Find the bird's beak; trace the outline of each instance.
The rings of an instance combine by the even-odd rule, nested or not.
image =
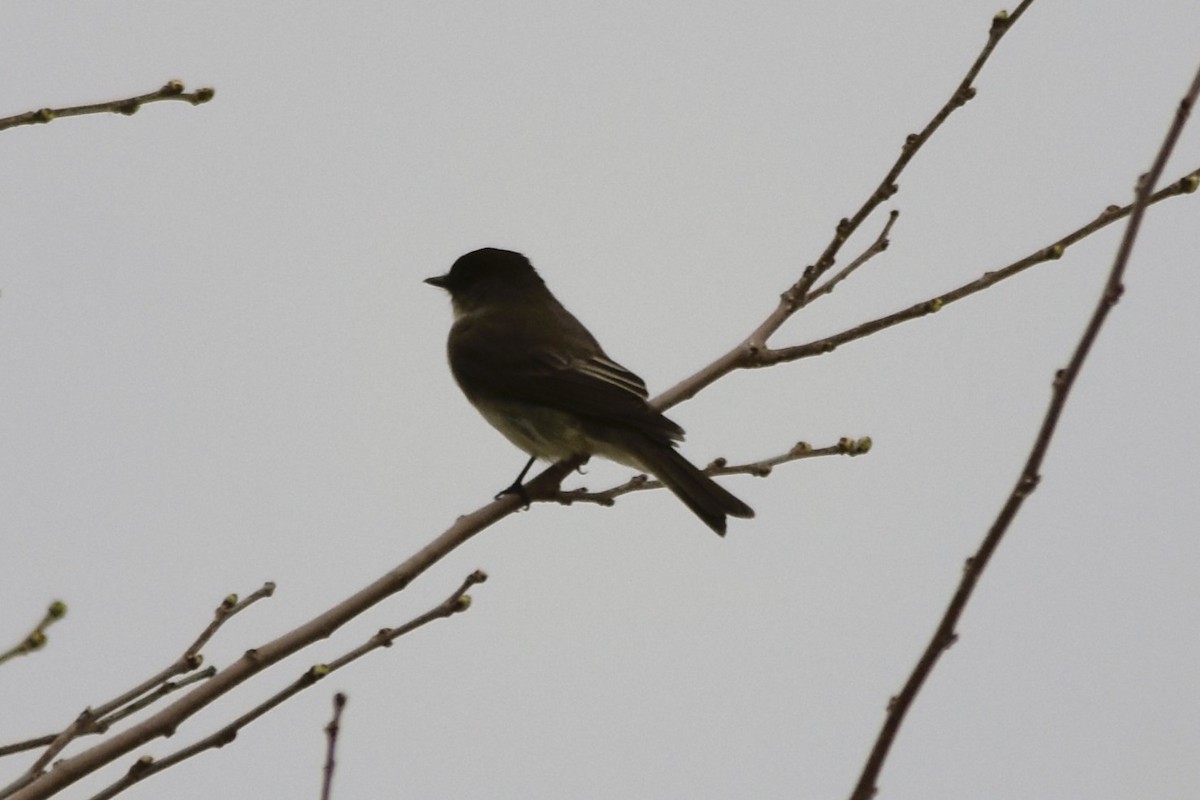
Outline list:
[[[425,279],[424,283],[437,287],[447,289],[448,281],[448,275],[442,275]]]

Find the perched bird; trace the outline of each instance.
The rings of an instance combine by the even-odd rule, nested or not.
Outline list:
[[[714,531],[724,536],[727,516],[753,518],[753,510],[685,459],[674,447],[684,436],[682,428],[648,405],[648,392],[642,379],[608,357],[588,330],[554,298],[525,255],[510,251],[486,247],[461,256],[447,273],[424,281],[449,292],[455,317],[447,345],[450,368],[462,391],[485,419],[531,458],[512,486],[502,492],[525,495],[520,483],[537,457],[549,461],[596,454],[654,475]]]

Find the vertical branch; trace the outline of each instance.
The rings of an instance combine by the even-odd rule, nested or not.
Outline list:
[[[1139,179],[1132,211],[1102,294],[1067,366],[1056,373],[1050,403],[1025,465],[1006,502],[976,553],[966,562],[962,579],[935,632],[900,693],[889,702],[886,718],[851,796],[851,800],[868,800],[876,793],[876,782],[905,715],[942,654],[957,638],[955,628],[986,566],[1026,498],[1040,483],[1040,469],[1072,387],[1107,317],[1124,292],[1123,277],[1149,199],[1200,92],[1200,75],[1198,71],[1186,95],[1180,103],[1174,120],[1149,172]]]
[[[326,727],[327,745],[326,761],[323,770],[323,778],[321,800],[331,800],[331,786],[336,763],[335,759],[338,736],[340,729],[340,719],[348,697],[343,692],[339,692],[334,695],[333,702],[333,717]]]

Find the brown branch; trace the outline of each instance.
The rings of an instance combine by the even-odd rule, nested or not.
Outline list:
[[[888,220],[874,242],[858,257],[819,287],[812,289],[805,297],[805,306],[821,296],[831,293],[837,285],[873,257],[886,250],[890,242],[888,236],[899,215],[899,210],[892,210],[888,216]]]
[[[30,633],[19,643],[8,650],[0,654],[0,665],[12,658],[32,653],[44,647],[48,640],[45,630],[53,623],[64,617],[67,612],[67,606],[63,601],[55,600],[49,606],[43,617]]]
[[[506,495],[472,513],[461,517],[449,528],[403,563],[325,612],[258,648],[250,650],[211,679],[148,718],[76,755],[56,763],[53,768],[13,795],[16,800],[47,798],[121,756],[154,739],[171,735],[181,723],[229,691],[265,669],[321,638],[326,638],[347,622],[388,597],[402,590],[425,571],[470,538],[519,508],[521,501],[514,495]],[[555,487],[572,467],[568,463],[553,466],[529,484],[530,492],[544,491],[551,480]]]
[[[177,681],[167,681],[159,685],[147,694],[108,715],[96,720],[88,730],[77,732],[76,736],[87,734],[103,734],[115,723],[134,714],[166,696],[190,685],[210,678],[217,673],[216,667],[210,666]],[[0,747],[0,757],[52,744],[60,734],[46,735]],[[4,796],[6,790],[0,792],[0,797]]]
[[[210,665],[204,669],[175,681],[168,680],[162,683],[149,692],[125,706],[98,720],[93,729],[86,732],[101,734],[105,732],[114,724],[138,712],[170,694],[193,684],[209,679],[215,675],[217,671],[215,666]]]
[[[919,151],[951,114],[976,95],[973,83],[1001,39],[1034,1],[1024,0],[1012,14],[1002,12],[993,18],[986,43],[947,102],[937,111],[921,132],[907,136],[900,155],[878,186],[853,216],[841,220],[836,227],[834,236],[814,265],[806,268],[798,281],[783,292],[776,307],[756,329],[738,345],[696,373],[654,398],[652,404],[661,411],[694,396],[709,385],[735,369],[761,365],[759,359],[770,338],[791,316],[818,296],[827,293],[821,289],[813,290],[814,283],[833,267],[843,245],[875,209],[898,191],[897,179]],[[843,278],[835,275],[835,284]]]
[[[325,728],[327,739],[327,747],[326,758],[323,773],[321,800],[331,800],[331,792],[332,780],[336,764],[335,757],[341,718],[347,699],[345,693],[339,692],[334,695],[333,702],[334,709],[332,718]]]
[[[258,601],[272,596],[277,585],[269,581],[243,600],[239,600],[236,594],[228,595],[217,608],[214,612],[214,618],[209,625],[185,651],[180,660],[191,660],[199,655],[201,649],[230,618],[244,610]]]
[[[915,155],[953,112],[975,97],[976,92],[973,83],[1001,39],[1031,4],[1034,0],[1023,0],[1012,14],[1002,11],[993,18],[986,43],[952,95],[920,132],[908,136],[895,163],[876,189],[852,217],[840,221],[833,239],[814,265],[806,269],[799,282],[787,294],[792,294],[792,302],[802,306],[810,300],[809,291],[817,280],[832,267],[842,246],[876,208],[899,191],[897,179]],[[770,331],[761,338],[769,338]]]
[[[870,437],[853,438],[843,437],[837,444],[821,448],[814,448],[807,442],[799,442],[783,454],[758,461],[729,466],[723,458],[716,459],[702,471],[712,477],[740,474],[747,474],[759,477],[767,477],[776,466],[803,459],[831,455],[859,456],[869,452],[872,445]],[[615,498],[633,492],[664,488],[662,483],[643,474],[638,474],[623,483],[604,491],[590,492],[584,487],[556,492],[553,499],[564,505],[583,502],[607,506],[614,506]]]
[[[1059,370],[1054,379],[1051,400],[1024,467],[1007,500],[975,554],[967,560],[960,583],[931,639],[900,693],[889,702],[885,720],[850,800],[867,800],[875,795],[878,777],[906,713],[943,653],[957,639],[956,626],[984,570],[1025,500],[1036,488],[1041,480],[1040,469],[1073,385],[1107,317],[1124,292],[1123,277],[1143,216],[1169,156],[1200,93],[1200,74],[1198,70],[1186,95],[1180,103],[1173,122],[1148,174],[1140,177],[1128,224],[1099,300],[1066,368]]]
[[[373,650],[389,646],[398,638],[436,620],[450,617],[469,608],[472,600],[466,593],[472,586],[486,581],[487,574],[477,569],[464,580],[460,586],[440,604],[410,621],[394,628],[381,629],[365,643],[331,662],[312,666],[291,684],[210,735],[161,759],[146,755],[137,759],[124,776],[93,796],[90,800],[108,800],[133,785],[150,776],[163,771],[206,750],[222,747],[235,740],[240,730],[302,691],[308,688],[335,671]],[[212,681],[199,689],[212,686]],[[191,694],[178,702],[187,701]],[[48,774],[53,777],[57,770]]]
[[[878,186],[854,215],[839,222],[833,239],[814,265],[806,269],[801,279],[792,289],[795,301],[801,306],[811,301],[810,289],[820,277],[832,267],[842,246],[876,208],[899,191],[897,179],[917,153],[953,112],[975,97],[976,91],[972,84],[1002,38],[1034,0],[1024,0],[1011,15],[1001,12],[994,17],[986,43],[950,97],[920,132],[907,136],[900,155]],[[768,331],[761,338],[770,337]]]
[[[0,798],[6,797],[44,774],[45,767],[72,741],[80,736],[106,732],[111,724],[124,718],[181,687],[215,674],[215,670],[205,670],[187,680],[170,683],[168,679],[199,669],[204,659],[198,652],[227,620],[259,600],[272,594],[276,586],[269,582],[239,603],[236,595],[228,595],[214,612],[214,619],[191,645],[171,664],[153,676],[111,700],[98,706],[84,709],[71,724],[57,734],[39,737],[0,749],[1,756],[45,745],[49,745],[28,770],[14,782],[0,790]]]
[[[216,93],[214,89],[206,87],[190,93],[184,91],[184,84],[177,80],[171,80],[156,91],[141,95],[107,102],[54,109],[46,108],[0,119],[0,131],[19,126],[46,123],[56,119],[87,114],[116,113],[128,116],[137,112],[143,104],[167,100],[181,100],[197,105],[210,101]]]
[[[1131,204],[1121,207],[1110,205],[1095,219],[1051,244],[1002,268],[987,271],[977,279],[937,296],[917,303],[907,308],[861,324],[830,336],[800,345],[778,348],[760,348],[745,366],[749,367],[765,367],[831,352],[842,344],[857,340],[898,324],[923,317],[940,310],[945,306],[981,291],[1037,265],[1061,258],[1068,247],[1117,221],[1129,216],[1135,206]],[[1189,173],[1148,198],[1147,207],[1168,198],[1195,192],[1200,185],[1200,168]]]

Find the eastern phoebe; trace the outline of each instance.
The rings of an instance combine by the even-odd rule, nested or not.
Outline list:
[[[727,516],[753,518],[754,511],[685,459],[674,447],[684,434],[679,426],[648,405],[646,384],[636,375],[610,359],[587,329],[554,298],[525,255],[486,247],[459,257],[448,273],[424,281],[450,292],[455,320],[447,340],[450,369],[463,392],[485,419],[531,458],[508,492],[524,494],[520,482],[536,458],[552,461],[596,454],[654,475],[720,536],[725,534]]]

